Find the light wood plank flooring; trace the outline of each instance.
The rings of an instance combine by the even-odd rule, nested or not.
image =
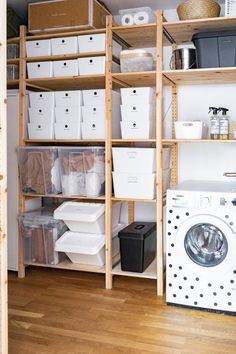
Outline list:
[[[236,354],[236,317],[166,306],[164,299],[155,297],[155,281],[149,280],[119,277],[115,277],[113,290],[103,290],[104,276],[102,275],[50,269],[33,268],[27,269],[27,275],[25,279],[17,279],[16,274],[10,272],[9,279],[9,354],[120,354],[146,354],[150,353],[167,354]]]

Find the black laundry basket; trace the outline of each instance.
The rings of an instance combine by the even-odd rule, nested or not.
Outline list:
[[[126,271],[142,273],[151,264],[155,257],[156,253],[156,223],[148,222],[134,222],[118,233],[120,241],[121,265],[122,271]]]
[[[198,33],[193,35],[192,39],[196,47],[197,59],[197,67],[200,68],[228,67],[232,67],[236,66],[236,29],[232,29],[234,30],[219,31]]]

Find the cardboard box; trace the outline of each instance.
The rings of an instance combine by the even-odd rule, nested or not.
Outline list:
[[[56,1],[51,1],[32,3],[28,4],[28,19],[29,33],[55,31],[65,29],[65,30],[72,29],[72,30],[79,29],[101,28],[105,28],[106,22],[106,17],[110,13],[96,0],[54,0]]]

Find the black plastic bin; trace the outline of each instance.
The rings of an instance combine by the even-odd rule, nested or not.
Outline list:
[[[155,257],[156,253],[156,223],[148,222],[134,222],[119,232],[120,245],[121,261],[121,267],[122,271],[126,271],[142,273],[151,264]]]
[[[236,29],[231,30],[211,32],[198,33],[194,35],[192,39],[196,47],[197,61],[197,67],[200,68],[225,67],[232,67],[236,66]]]

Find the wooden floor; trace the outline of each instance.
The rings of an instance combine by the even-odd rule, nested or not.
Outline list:
[[[9,276],[9,354],[94,354],[144,354],[148,353],[165,354],[221,354],[236,353],[236,317],[166,306],[163,298],[157,298],[155,294],[155,284],[153,280],[135,279],[116,277],[113,290],[109,291],[103,289],[104,281],[103,275],[45,269],[32,268],[27,271],[27,277],[20,281],[13,272]]]

